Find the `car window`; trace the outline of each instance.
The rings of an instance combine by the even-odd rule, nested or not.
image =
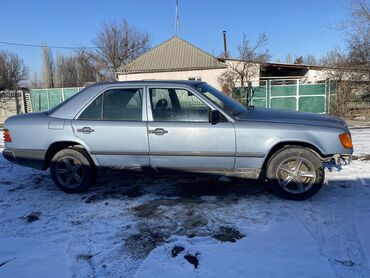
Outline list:
[[[196,86],[197,90],[215,104],[224,110],[231,115],[236,116],[237,116],[247,111],[247,108],[243,105],[235,100],[227,96],[221,92],[217,90],[211,86],[205,83],[201,83],[197,85]]]
[[[142,121],[142,89],[133,89],[112,89],[105,92],[90,104],[83,112],[78,119],[89,120],[105,120]]]
[[[102,109],[103,95],[101,95],[93,101],[81,114],[79,117],[79,119],[86,120],[101,120],[102,118]]]
[[[168,89],[152,88],[154,89],[150,89],[150,93],[151,97],[152,106],[157,104],[159,100],[165,100],[168,106],[166,107],[168,108],[172,108],[172,104],[169,96]]]
[[[149,91],[153,117],[153,121],[178,121],[201,122],[208,122],[209,118],[208,114],[210,110],[208,106],[192,93],[184,89],[158,88],[153,88],[149,90]]]

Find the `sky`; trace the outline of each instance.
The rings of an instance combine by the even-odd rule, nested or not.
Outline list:
[[[343,33],[335,27],[348,16],[348,0],[311,0],[307,1],[291,0],[230,0],[226,1],[206,0],[179,0],[180,31],[179,36],[211,54],[218,55],[222,53],[223,49],[222,31],[227,30],[228,48],[232,56],[237,56],[237,46],[241,42],[243,32],[253,42],[261,32],[266,32],[268,39],[268,48],[272,56],[271,61],[285,61],[286,54],[290,53],[294,56],[304,56],[310,54],[320,57],[329,50],[344,43]],[[172,37],[175,31],[175,6],[176,0],[76,0],[50,0],[46,1],[36,0],[0,0],[0,41],[5,42],[32,44],[42,44],[66,46],[93,46],[92,41],[104,21],[117,21],[125,19],[139,29],[148,32],[151,38],[151,45],[155,46]],[[17,53],[29,67],[31,71],[41,72],[41,52],[39,48],[32,48],[16,46],[8,46],[0,44],[0,49],[10,50]],[[53,53],[67,53],[71,50],[55,49]]]

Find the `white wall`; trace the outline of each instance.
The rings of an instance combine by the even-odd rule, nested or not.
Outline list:
[[[196,79],[200,78],[201,80],[206,82],[217,89],[221,90],[221,87],[218,81],[218,77],[226,70],[224,69],[210,69],[206,70],[182,71],[165,72],[149,73],[144,73],[122,74],[118,74],[118,81],[144,80],[150,79],[161,80],[187,80],[190,78],[196,78]]]
[[[0,91],[0,124],[3,124],[8,117],[19,114],[23,114],[24,112],[24,106],[23,101],[22,92],[6,91]]]
[[[341,76],[342,80],[357,81],[355,80],[362,81],[369,81],[369,76],[367,73],[358,71],[347,70],[347,71],[331,69],[324,68],[322,69],[309,69],[305,76],[307,84],[308,83],[316,83],[314,82],[325,80],[329,78],[330,79],[335,80],[337,76]]]
[[[218,79],[228,68],[222,69],[214,69],[202,70],[182,71],[163,72],[149,73],[140,73],[122,74],[118,74],[118,81],[144,80],[146,79],[165,80],[189,80],[189,78],[193,78],[200,79],[206,82],[217,89],[222,90],[221,86]],[[251,80],[253,86],[259,86],[259,78],[260,64],[253,64],[249,69],[251,72]],[[230,67],[234,66],[238,62],[232,61],[227,61],[227,65]]]
[[[244,80],[246,81],[250,81],[252,82],[252,86],[259,86],[260,76],[260,71],[261,65],[257,63],[253,63],[243,62],[235,60],[226,60],[226,65],[231,69],[235,69],[238,71],[245,71],[247,68],[248,74],[249,76],[246,78],[250,80]],[[236,83],[236,87],[240,86],[242,84],[237,84],[241,82]],[[246,67],[243,69],[244,65]]]

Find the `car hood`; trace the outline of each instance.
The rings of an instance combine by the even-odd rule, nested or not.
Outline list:
[[[329,127],[338,128],[347,128],[346,122],[337,117],[328,115],[303,112],[289,111],[277,109],[251,108],[245,112],[237,116],[235,120],[242,121],[260,121],[267,122],[284,123],[295,124],[308,125]]]

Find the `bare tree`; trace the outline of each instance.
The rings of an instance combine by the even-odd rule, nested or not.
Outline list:
[[[364,69],[370,69],[370,2],[363,0],[352,0],[350,7],[350,18],[347,22],[347,41],[348,53],[350,62],[358,67],[362,67]]]
[[[348,116],[350,112],[349,105],[358,91],[369,92],[370,68],[370,11],[369,2],[362,0],[352,0],[350,7],[350,16],[344,25],[346,33],[346,52],[337,48],[328,52],[326,56],[321,59],[321,64],[330,68],[327,71],[328,77],[336,82],[336,95],[335,99],[331,104],[331,112],[342,117]]]
[[[16,54],[8,51],[0,50],[0,89],[17,89],[20,85],[20,83],[28,78],[29,73],[28,68],[24,63],[22,59]]]
[[[343,52],[340,48],[335,48],[327,53],[322,59],[321,57],[320,64],[327,67],[326,73],[328,78],[329,79],[336,83],[335,90],[336,88],[336,95],[335,99],[331,99],[330,104],[330,112],[335,115],[345,117],[348,112],[348,104],[351,97],[352,88],[350,87],[351,83],[348,82],[351,72],[348,68],[348,58],[347,54]]]
[[[119,67],[126,64],[145,52],[149,49],[150,43],[150,39],[148,34],[140,31],[125,20],[119,23],[115,22],[107,22],[102,24],[101,29],[93,41],[94,44],[97,48],[96,55],[99,61],[104,67],[113,79],[115,73]]]
[[[250,81],[259,74],[261,64],[265,63],[269,60],[271,56],[267,49],[263,50],[262,49],[267,43],[267,37],[265,33],[261,33],[258,38],[255,44],[252,45],[246,35],[247,34],[243,34],[242,43],[238,47],[239,56],[235,59],[230,59],[226,61],[228,65],[228,69],[219,77],[219,81],[222,87],[226,88],[230,91],[238,85],[243,88],[245,87],[245,83]]]
[[[105,77],[101,74],[101,70],[95,59],[94,54],[90,52],[85,49],[78,49],[73,53],[68,55],[64,55],[58,54],[55,65],[54,83],[56,87],[68,87],[85,86],[86,84],[105,80]]]
[[[303,59],[303,63],[309,65],[318,65],[319,63],[316,57],[317,56],[311,55],[313,54],[310,54],[306,55]]]
[[[42,63],[43,83],[43,87],[46,88],[53,88],[54,86],[54,75],[55,67],[54,62],[53,55],[50,49],[46,46],[42,48]]]
[[[84,49],[80,49],[75,52],[76,67],[77,77],[77,82],[78,86],[83,86],[88,83],[95,82],[103,81],[106,79],[102,73],[102,69],[99,62],[98,64],[93,53]]]
[[[54,79],[54,80],[56,87],[73,87],[77,86],[77,75],[75,59],[73,56],[68,56],[58,55],[57,57],[55,74]]]
[[[321,59],[320,63],[328,68],[325,71],[328,78],[335,83],[336,96],[332,100],[330,104],[331,113],[338,116],[345,117],[350,115],[350,103],[353,99],[357,91],[365,86],[365,87],[369,85],[368,75],[369,69],[365,70],[352,62],[352,59],[349,54],[338,48],[330,51]]]
[[[230,96],[232,95],[232,91],[236,86],[238,82],[238,76],[232,70],[228,70],[223,73],[223,74],[219,76],[218,81],[221,84],[222,88],[222,92]]]
[[[291,53],[288,53],[286,56],[285,63],[290,64],[294,63],[293,62],[293,58]]]
[[[41,81],[39,79],[37,72],[33,72],[32,77],[30,81],[30,87],[34,89],[39,88],[43,87],[42,86]]]

